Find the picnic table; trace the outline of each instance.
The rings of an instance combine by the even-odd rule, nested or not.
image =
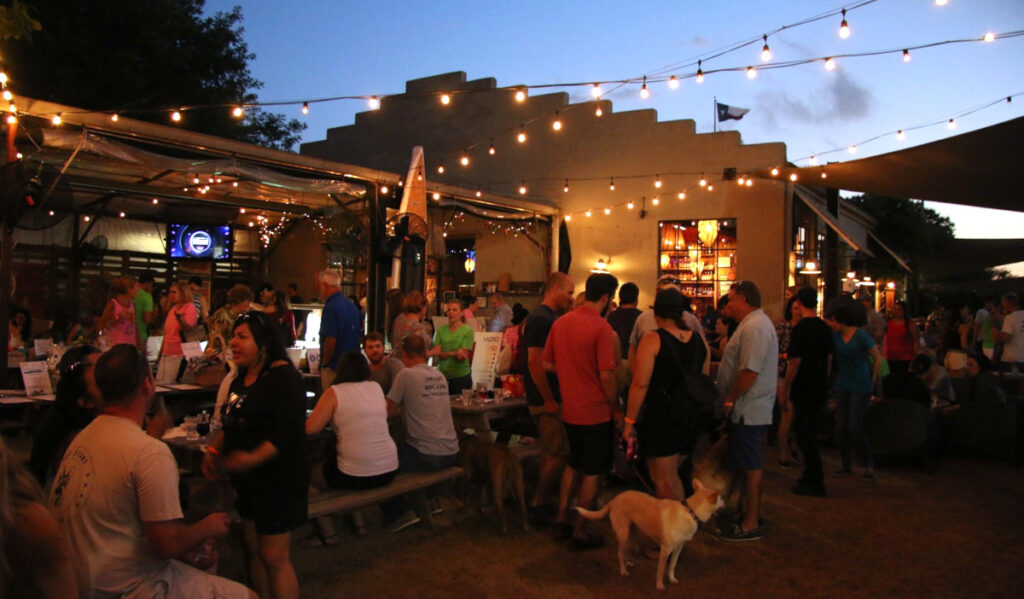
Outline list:
[[[463,403],[460,395],[451,396],[451,407],[455,426],[459,429],[470,428],[479,433],[488,433],[497,430],[491,426],[500,419],[507,422],[517,420],[528,415],[528,403],[524,396],[506,398],[502,400],[489,399],[485,401],[480,401],[475,397],[468,405]],[[505,431],[503,426],[499,432],[499,441],[507,443],[511,435]]]

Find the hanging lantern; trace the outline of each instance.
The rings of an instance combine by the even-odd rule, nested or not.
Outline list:
[[[472,251],[467,252],[467,257],[464,263],[464,267],[467,273],[471,273],[475,272],[475,253],[476,252]]]
[[[660,259],[660,265],[662,269],[667,269],[669,265],[670,261],[670,257],[668,253],[662,253]]]
[[[713,245],[717,238],[719,230],[719,225],[717,220],[702,220],[697,223],[698,233],[698,238],[705,246],[710,247]]]

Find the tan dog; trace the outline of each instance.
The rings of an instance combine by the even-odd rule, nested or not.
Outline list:
[[[508,446],[496,443],[487,438],[470,436],[460,440],[462,465],[468,482],[482,485],[481,506],[486,503],[486,490],[489,486],[502,533],[507,533],[508,529],[507,515],[504,502],[508,487],[511,488],[519,505],[524,531],[529,531],[527,516],[522,467],[520,461]]]
[[[660,545],[656,585],[657,590],[664,590],[663,578],[669,556],[671,560],[668,564],[668,578],[671,583],[677,583],[675,569],[683,545],[693,537],[701,523],[711,518],[724,504],[718,492],[707,489],[699,480],[694,479],[695,493],[683,503],[672,499],[659,499],[638,491],[626,491],[619,494],[598,512],[576,507],[577,511],[585,518],[597,520],[608,516],[618,541],[618,556],[621,575],[628,576],[633,563],[627,560],[626,553],[628,548],[631,526],[635,525],[642,532]]]
[[[740,513],[746,489],[746,479],[744,473],[733,468],[731,462],[729,440],[728,436],[724,436],[708,447],[699,459],[695,460],[693,471],[693,476],[701,481],[705,487],[718,492],[724,499],[727,511]]]

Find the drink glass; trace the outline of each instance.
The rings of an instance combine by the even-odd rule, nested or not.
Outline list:
[[[473,396],[473,389],[466,389],[462,391],[461,400],[463,405],[467,406],[471,405]]]
[[[200,436],[198,432],[198,417],[185,417],[182,426],[186,433],[186,439],[192,441],[198,440]]]

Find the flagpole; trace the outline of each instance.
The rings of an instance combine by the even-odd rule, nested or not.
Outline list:
[[[717,97],[713,97],[713,122],[714,132],[717,133]]]

